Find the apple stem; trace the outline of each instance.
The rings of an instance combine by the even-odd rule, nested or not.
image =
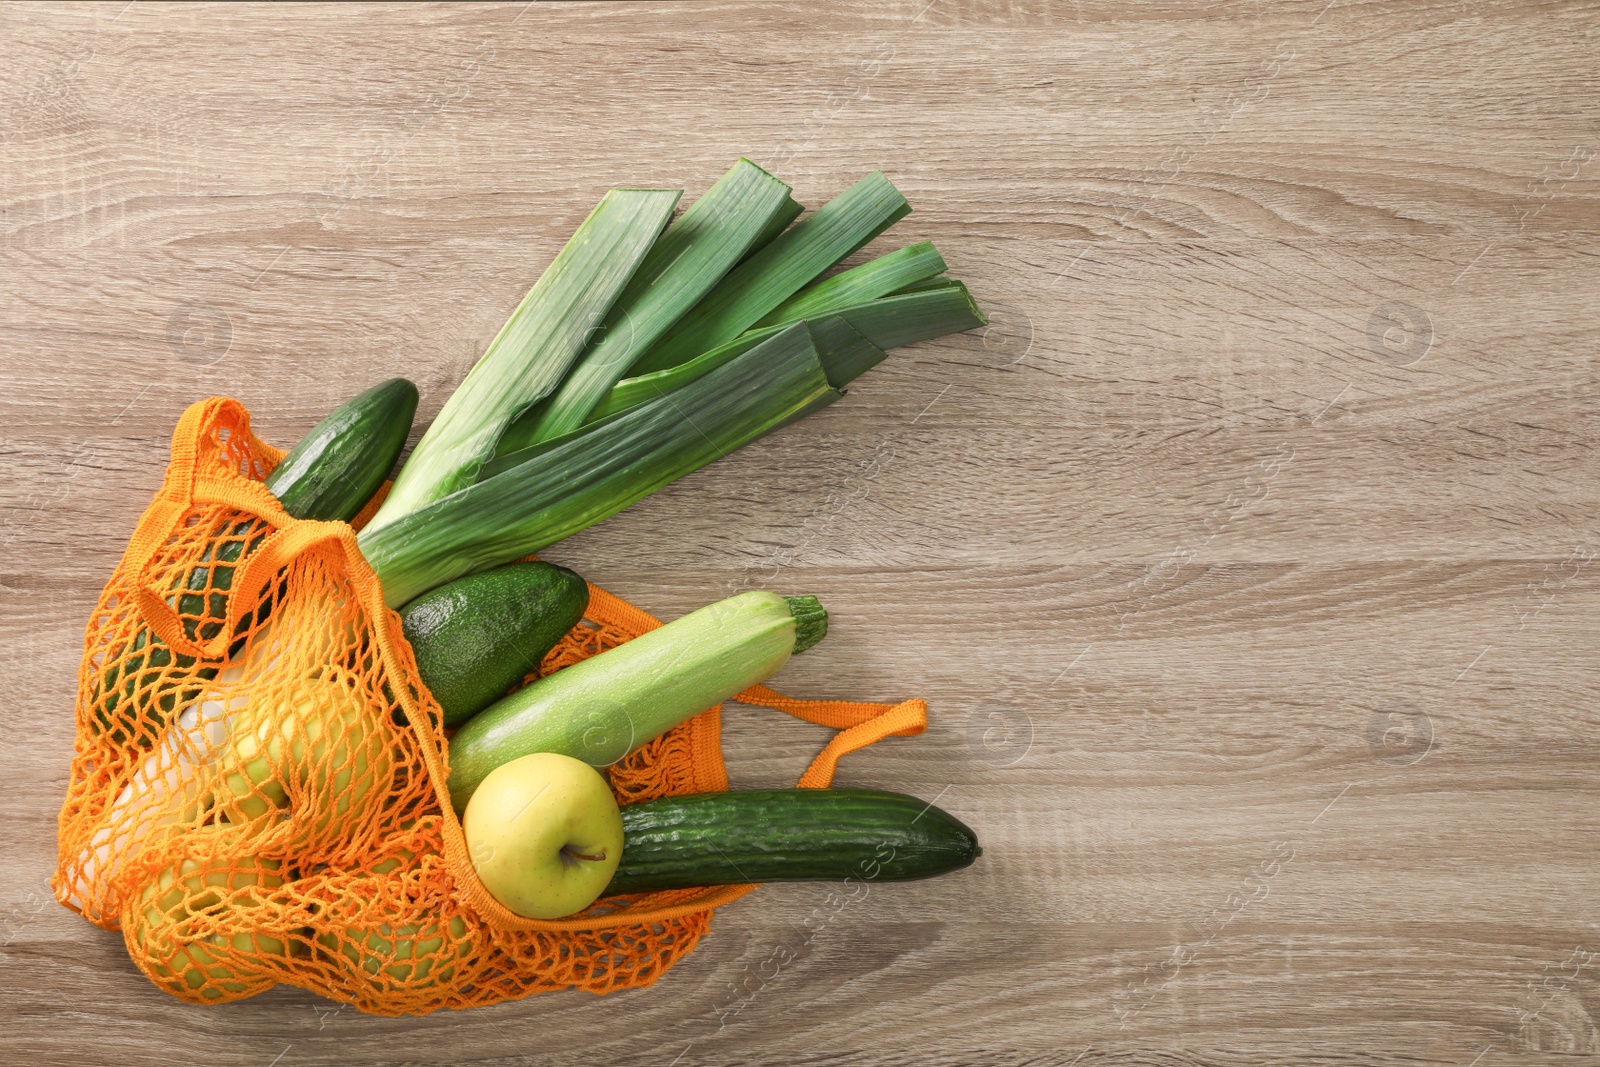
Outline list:
[[[564,856],[569,856],[577,860],[585,860],[597,862],[605,861],[606,856],[603,850],[598,854],[591,855],[576,851],[570,846],[564,846],[561,850]]]

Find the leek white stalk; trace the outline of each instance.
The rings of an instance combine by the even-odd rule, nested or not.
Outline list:
[[[98,920],[97,891],[119,872],[122,863],[136,855],[150,837],[163,827],[191,821],[197,816],[204,770],[212,764],[228,739],[227,716],[241,705],[238,700],[224,701],[216,691],[182,710],[119,792],[78,860],[78,874],[67,894],[67,902],[81,909],[87,917]],[[243,667],[235,666],[225,669],[213,684],[227,686],[238,682]]]

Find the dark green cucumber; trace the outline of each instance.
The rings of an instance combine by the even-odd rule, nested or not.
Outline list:
[[[303,437],[266,478],[266,486],[294,518],[348,521],[356,516],[384,481],[398,457],[410,429],[418,401],[417,387],[406,378],[389,379],[339,406]]]
[[[392,469],[410,428],[418,397],[415,385],[402,377],[386,381],[339,406],[295,445],[264,482],[288,512],[295,518],[348,521],[358,513]],[[194,658],[175,654],[157,636],[141,628],[100,681],[95,702],[97,722],[119,740],[152,743],[170,715],[200,691],[193,682],[214,678],[216,667],[196,667]],[[269,533],[265,524],[255,519],[229,520],[215,531],[215,537],[183,579],[174,604],[188,638],[203,641],[213,639],[223,627],[235,565]],[[121,707],[135,708],[135,733],[132,739],[114,727]],[[193,676],[182,682],[161,678],[162,669],[175,665]],[[263,620],[271,608],[265,601],[255,614]]]
[[[297,442],[265,479],[265,484],[288,514],[297,519],[346,522],[354,518],[377,491],[398,458],[410,430],[418,400],[417,387],[405,378],[389,379],[338,406]],[[177,606],[190,639],[210,640],[219,631],[226,612],[234,565],[258,545],[268,531],[259,520],[242,520],[226,532],[226,539],[207,547],[196,566],[188,572]]]
[[[581,619],[589,599],[587,583],[571,570],[540,561],[515,563],[454,580],[410,601],[400,612],[404,633],[415,654],[419,675],[440,705],[445,724],[457,724],[493,702],[537,666],[542,659]]]
[[[863,789],[782,789],[682,795],[623,807],[624,843],[621,862],[604,895],[664,889],[777,881],[859,880],[865,882],[910,880],[934,876],[968,866],[982,853],[972,830],[942,809],[905,794]]]
[[[418,401],[417,387],[407,379],[394,377],[341,404],[295,444],[264,481],[287,513],[298,519],[350,521],[365,506],[394,465],[408,435]],[[188,573],[177,606],[190,638],[211,639],[220,628],[220,621],[202,622],[224,618],[234,565],[265,538],[266,526],[256,520],[241,520],[225,531],[225,538],[208,547],[194,568]]]

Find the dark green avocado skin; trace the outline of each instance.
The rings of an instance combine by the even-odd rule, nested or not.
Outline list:
[[[589,599],[587,583],[573,571],[544,561],[511,564],[452,581],[409,602],[400,612],[404,635],[414,651],[420,677],[441,706],[445,725],[458,724],[490,704],[525,677],[582,617]]]

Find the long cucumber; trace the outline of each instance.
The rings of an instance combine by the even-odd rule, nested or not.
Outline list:
[[[597,766],[608,765],[698,713],[777,673],[793,653],[808,649],[826,634],[827,614],[813,596],[788,597],[758,590],[729,597],[535,682],[493,704],[468,721],[450,740],[450,793],[458,813],[485,777],[498,766],[534,752],[558,752]]]
[[[934,876],[970,865],[982,853],[973,830],[935,805],[904,794],[864,789],[782,789],[682,795],[623,807],[624,844],[620,865],[603,895],[665,889],[761,882],[856,879],[863,882],[912,880]]]

